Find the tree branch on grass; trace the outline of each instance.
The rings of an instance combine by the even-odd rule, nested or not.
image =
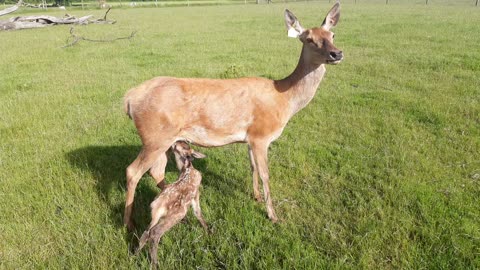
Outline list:
[[[95,23],[103,23],[114,24],[117,22],[114,20],[107,20],[107,15],[111,9],[112,8],[108,8],[108,9],[105,13],[103,18],[101,19],[97,19]]]
[[[8,20],[0,21],[0,31],[5,30],[15,30],[32,28],[36,28],[54,25],[63,24],[74,24],[78,25],[97,24],[114,24],[117,22],[114,20],[107,20],[107,13],[111,10],[109,8],[105,14],[103,18],[92,20],[93,15],[87,15],[79,18],[66,14],[65,17],[61,18],[46,15],[30,16],[20,16],[11,18]]]
[[[36,5],[28,3],[23,3],[24,8],[25,7],[36,8],[41,8],[41,6],[40,5]]]
[[[16,11],[22,4],[22,0],[19,0],[14,6],[0,10],[0,16],[2,16]]]
[[[137,31],[133,31],[129,36],[116,38],[110,39],[101,39],[99,40],[95,39],[91,39],[81,36],[76,35],[74,32],[74,27],[71,27],[70,32],[71,36],[67,38],[67,43],[66,45],[61,47],[61,48],[65,48],[73,46],[79,42],[80,41],[99,42],[113,42],[118,40],[131,39],[134,37]]]

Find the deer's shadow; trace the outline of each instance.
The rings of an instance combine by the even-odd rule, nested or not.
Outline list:
[[[119,227],[123,227],[123,215],[125,199],[126,185],[125,171],[129,164],[136,158],[140,151],[141,147],[136,145],[127,145],[123,146],[88,146],[77,149],[66,154],[67,159],[71,165],[93,175],[93,177],[96,181],[96,191],[98,195],[107,205],[110,210],[110,217],[115,225]],[[137,224],[137,228],[145,228],[149,222],[150,216],[150,210],[149,205],[160,191],[155,185],[146,181],[155,181],[149,176],[147,172],[139,182],[135,194],[133,218]],[[223,178],[210,170],[208,170],[208,158],[194,161],[194,165],[203,175],[202,184],[208,188],[213,188],[216,192],[220,192],[226,196],[235,196],[235,189],[242,189],[245,193],[244,186],[236,179],[230,179],[227,189],[225,183],[221,183]],[[175,173],[174,179],[179,175],[173,157],[169,157],[165,173]],[[122,200],[119,200],[119,193],[121,193]],[[170,180],[170,183],[175,180]]]

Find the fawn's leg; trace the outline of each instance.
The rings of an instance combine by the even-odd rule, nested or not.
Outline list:
[[[158,245],[161,238],[165,231],[162,229],[161,224],[159,224],[155,226],[150,230],[150,235],[151,243],[149,252],[151,260],[151,269],[157,269],[158,267]]]
[[[158,245],[162,236],[168,231],[184,217],[186,213],[179,213],[172,215],[166,215],[159,223],[155,225],[151,228],[149,233],[151,241],[150,250],[150,257],[152,261],[152,268],[158,268],[158,256],[157,252],[158,250]]]
[[[150,229],[150,235],[151,243],[149,252],[151,260],[151,268],[153,269],[157,269],[158,267],[158,247],[160,240],[164,233],[170,229],[173,225],[168,228],[164,226],[169,224],[168,220],[162,220],[162,221]]]
[[[135,255],[138,255],[145,245],[150,238],[150,232],[149,230],[145,230],[141,237],[139,241],[139,245],[135,251]]]
[[[160,207],[152,209],[152,220],[151,220],[147,230],[142,234],[142,236],[138,242],[138,247],[135,253],[136,254],[138,254],[143,247],[144,247],[148,240],[153,240],[151,239],[151,235],[150,233],[155,226],[156,225],[160,222],[160,219],[166,215],[166,211],[164,207],[160,206]],[[157,200],[153,201],[157,203]]]
[[[197,191],[195,198],[192,201],[192,206],[194,213],[194,214],[201,224],[206,232],[208,233],[209,232],[208,227],[205,221],[201,212],[200,204],[199,200],[200,192]]]

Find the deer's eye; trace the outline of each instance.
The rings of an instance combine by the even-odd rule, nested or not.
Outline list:
[[[309,43],[313,43],[313,39],[311,38],[306,38],[306,41]]]
[[[332,39],[336,38],[335,37],[335,34],[333,34]]]

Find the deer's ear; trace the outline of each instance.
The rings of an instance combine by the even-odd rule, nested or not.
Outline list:
[[[287,31],[287,33],[289,37],[296,38],[303,32],[304,32],[304,28],[300,25],[300,23],[293,13],[287,9],[285,11],[285,21],[288,33]]]
[[[337,1],[325,18],[322,24],[322,28],[326,29],[327,30],[331,30],[329,29],[333,27],[338,23],[340,16],[340,2],[337,0]]]
[[[206,158],[206,155],[202,153],[196,151],[195,150],[192,154],[193,157],[197,159]]]

